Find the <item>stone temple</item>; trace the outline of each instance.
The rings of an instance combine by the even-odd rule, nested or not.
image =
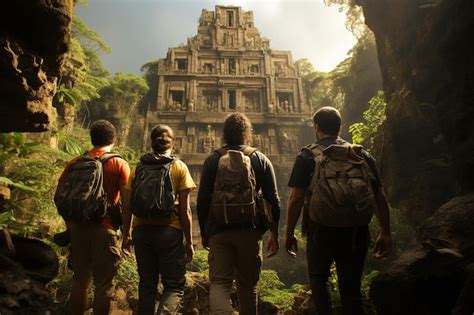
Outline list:
[[[311,109],[305,96],[297,64],[293,60],[290,51],[277,50],[270,48],[270,41],[262,36],[254,25],[253,12],[244,10],[236,6],[223,6],[217,5],[214,11],[203,9],[200,17],[197,35],[187,39],[187,45],[169,49],[166,58],[159,60],[158,71],[158,90],[156,103],[149,106],[146,117],[143,147],[149,148],[149,131],[158,123],[167,124],[175,130],[176,144],[176,153],[188,166],[195,181],[199,184],[201,168],[206,157],[215,149],[223,145],[222,129],[225,117],[234,111],[244,112],[250,119],[254,127],[253,145],[268,156],[275,167],[280,194],[284,203],[287,196],[286,184],[296,155],[302,146],[313,140],[313,133],[308,126]],[[195,202],[196,193],[191,200]]]

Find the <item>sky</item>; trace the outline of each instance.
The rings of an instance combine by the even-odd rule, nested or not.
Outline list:
[[[294,59],[308,58],[317,71],[330,71],[340,62],[346,58],[348,51],[356,44],[356,39],[345,27],[345,14],[335,6],[326,6],[322,0],[148,0],[89,0],[88,6],[76,6],[76,14],[84,20],[90,28],[99,33],[112,49],[112,53],[101,56],[104,64],[111,73],[120,72],[139,73],[140,66],[148,61],[165,57],[169,47],[175,47],[197,33],[198,20],[202,9],[214,10],[215,5],[237,5],[254,12],[255,25],[259,30],[261,35],[270,39],[270,48],[291,51]]]

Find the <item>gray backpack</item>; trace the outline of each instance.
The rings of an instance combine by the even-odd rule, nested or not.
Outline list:
[[[330,145],[326,148],[317,144],[308,145],[302,149],[311,153],[315,162],[315,170],[308,191],[307,202],[309,202],[308,213],[311,220],[316,223],[327,226],[340,227],[360,226],[368,224],[372,217],[375,207],[375,199],[371,184],[373,177],[371,170],[362,155],[362,147],[348,143]]]
[[[222,148],[215,151],[221,155],[218,164],[211,204],[211,217],[214,223],[219,227],[255,227],[257,222],[257,207],[256,200],[257,196],[255,175],[251,165],[249,156],[255,152],[256,148],[246,147],[243,151],[233,150],[229,150]]]
[[[112,153],[106,153],[99,157],[91,157],[86,153],[78,158],[76,162],[69,166],[64,178],[58,186],[55,198],[55,204],[60,215],[66,220],[70,220],[74,222],[94,222],[99,223],[106,215],[110,205],[103,187],[103,163],[114,157],[121,157],[120,155]]]
[[[154,218],[170,218],[175,210],[175,202],[176,196],[172,187],[171,174],[171,166],[175,158],[148,153],[141,157],[141,161],[136,168],[135,176],[132,182],[132,192],[131,205],[132,213],[138,217],[151,219]]]

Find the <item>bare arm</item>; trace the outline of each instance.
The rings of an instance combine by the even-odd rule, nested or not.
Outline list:
[[[178,193],[179,207],[179,217],[181,225],[183,229],[184,236],[186,241],[186,262],[188,263],[192,261],[194,252],[192,238],[192,214],[191,209],[189,203],[189,197],[190,189],[186,189]]]
[[[131,190],[129,190],[124,184],[119,186],[122,202],[122,219],[123,231],[122,250],[125,255],[130,255],[131,249],[131,227],[132,215],[130,207]]]
[[[380,225],[381,231],[381,233],[390,235],[391,233],[390,222],[390,215],[389,206],[384,192],[382,188],[380,188],[378,193],[376,195],[376,202],[377,208],[376,215]]]
[[[301,212],[304,201],[306,190],[302,188],[293,187],[290,190],[288,201],[287,221],[285,246],[287,251],[291,256],[295,256],[297,251],[297,242],[294,233],[296,225],[301,214]]]
[[[131,225],[132,215],[130,207],[131,190],[130,190],[124,185],[120,185],[119,190],[120,188],[120,193],[122,201],[122,217],[123,233],[124,237],[126,236],[130,236]]]

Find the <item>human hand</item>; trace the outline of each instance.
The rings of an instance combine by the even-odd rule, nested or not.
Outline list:
[[[292,235],[287,235],[285,242],[285,247],[287,252],[291,257],[295,258],[298,250],[297,241],[297,240],[294,234],[290,234]]]
[[[130,256],[131,254],[131,248],[133,244],[131,237],[128,235],[124,235],[122,241],[122,251],[125,256]]]
[[[278,253],[279,248],[279,244],[278,233],[271,232],[269,236],[268,236],[266,249],[267,253],[265,256],[265,258],[269,258],[273,256]]]
[[[187,242],[185,248],[185,260],[186,264],[191,262],[193,260],[194,252],[194,247],[192,243],[191,242]]]
[[[374,256],[378,258],[382,258],[389,254],[391,252],[393,243],[392,240],[390,233],[386,233],[380,232],[375,243],[374,250]]]

